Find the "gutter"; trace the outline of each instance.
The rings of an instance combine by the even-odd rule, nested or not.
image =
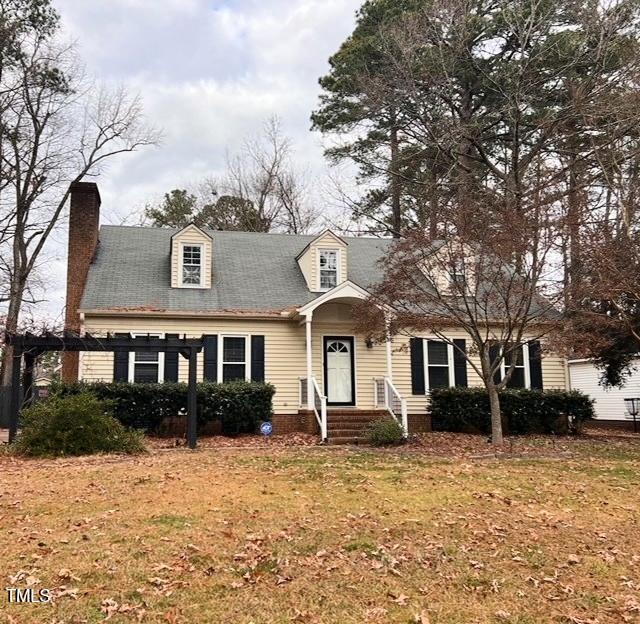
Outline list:
[[[80,314],[84,316],[101,317],[143,317],[148,318],[155,317],[164,318],[168,317],[173,318],[230,319],[269,320],[277,321],[286,320],[292,320],[296,312],[295,308],[291,310],[269,311],[216,311],[212,312],[208,311],[180,311],[145,309],[138,308],[136,309],[85,309],[79,310]]]

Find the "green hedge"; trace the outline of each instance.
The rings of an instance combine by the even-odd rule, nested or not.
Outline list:
[[[164,420],[186,414],[187,401],[187,385],[179,383],[147,384],[113,383],[74,383],[52,385],[52,396],[65,396],[88,392],[100,400],[110,402],[114,415],[124,426],[154,434],[160,432]],[[235,435],[243,433],[253,433],[260,422],[272,420],[272,399],[276,389],[270,384],[250,382],[234,382],[226,384],[200,383],[197,388],[198,422],[199,429],[210,422],[220,422],[224,435]]]
[[[594,418],[593,400],[580,392],[553,390],[546,391],[513,389],[500,391],[500,401],[503,418],[503,425],[507,434],[514,435],[533,433],[553,433],[562,434],[579,432],[583,422]],[[491,429],[489,400],[487,390],[479,388],[440,388],[431,390],[429,409],[433,430],[441,431],[490,433]]]
[[[38,402],[22,412],[22,426],[16,440],[12,445],[12,450],[17,454],[36,457],[52,457],[86,455],[98,453],[118,453],[135,454],[144,452],[144,444],[142,436],[139,432],[128,429],[110,415],[110,405],[97,399],[93,394],[79,393],[62,397],[57,395],[48,400]]]

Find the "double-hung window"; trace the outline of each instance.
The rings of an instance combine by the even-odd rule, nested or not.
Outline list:
[[[320,250],[319,255],[320,283],[320,290],[329,290],[337,286],[338,276],[338,254],[337,250]]]
[[[452,287],[459,286],[463,286],[465,283],[465,265],[463,260],[456,260],[453,265],[451,269],[450,276],[450,284]]]
[[[129,381],[135,383],[162,383],[164,376],[164,354],[159,352],[151,351],[145,351],[142,349],[129,353]],[[155,338],[162,338],[162,334],[137,334],[139,336],[149,336]],[[131,334],[135,337],[136,334]]]
[[[455,386],[454,368],[453,365],[453,347],[445,342],[434,340],[424,340],[425,372],[425,386],[427,391],[434,388],[447,387]]]
[[[501,377],[503,379],[515,359],[515,366],[509,381],[508,380],[507,387],[512,388],[531,388],[530,380],[529,359],[528,344],[521,345],[516,348],[505,348],[504,357],[501,366]]]
[[[202,286],[202,261],[203,249],[202,245],[186,244],[182,246],[182,284],[186,286]]]
[[[249,354],[248,341],[246,336],[223,336],[221,341],[221,351],[219,360],[221,369],[219,377],[225,383],[238,380],[249,380],[250,375],[249,364]]]

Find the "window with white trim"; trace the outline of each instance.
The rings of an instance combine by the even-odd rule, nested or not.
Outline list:
[[[338,250],[319,250],[319,264],[320,290],[326,291],[336,287],[338,282]]]
[[[250,365],[249,342],[247,336],[222,336],[220,343],[219,364],[220,368],[218,377],[224,383],[239,380],[250,380]]]
[[[164,379],[164,353],[152,351],[137,350],[129,353],[129,381],[132,383],[162,383]],[[163,334],[148,334],[132,334],[133,337],[140,336],[147,336],[155,338],[162,338]]]
[[[531,385],[530,381],[529,358],[528,345],[524,344],[514,349],[506,349],[501,364],[501,380],[505,377],[507,371],[515,359],[515,365],[510,379],[507,384],[507,388],[525,388],[530,389]]]
[[[450,287],[460,286],[464,286],[466,280],[465,273],[465,267],[464,260],[461,259],[454,262],[449,276],[450,280]]]
[[[446,387],[451,387],[455,385],[454,369],[453,346],[443,341],[431,340],[423,340],[424,349],[425,387],[427,391],[433,388]]]
[[[197,244],[186,244],[182,246],[182,284],[185,286],[202,286],[202,267],[203,245]]]

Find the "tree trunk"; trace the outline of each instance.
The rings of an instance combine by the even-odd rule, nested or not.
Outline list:
[[[500,401],[498,392],[494,384],[490,383],[487,387],[489,397],[491,412],[491,426],[492,444],[499,445],[503,444],[502,413],[501,415]]]
[[[392,206],[392,234],[394,238],[400,238],[402,226],[401,203],[401,182],[398,174],[399,168],[399,149],[398,130],[395,119],[395,113],[392,116],[392,124],[390,132],[390,148],[391,152],[390,173],[391,202]]]
[[[491,420],[491,438],[493,444],[500,445],[503,443],[503,435],[502,418],[499,395],[493,379],[493,373],[492,368],[494,364],[490,357],[489,349],[484,345],[480,350],[481,364],[485,387],[489,396]]]
[[[21,306],[24,294],[24,286],[19,284],[12,284],[9,305],[5,323],[5,331],[9,333],[14,333],[17,331]],[[12,381],[13,357],[13,347],[6,344],[2,354],[2,360],[0,364],[0,385],[5,386],[11,385]]]
[[[433,169],[431,172],[431,180],[432,186],[430,196],[429,227],[429,235],[431,240],[435,240],[438,233],[437,227],[438,223],[438,201],[437,188],[438,182],[437,175]]]
[[[569,266],[568,270],[569,276],[569,305],[573,307],[580,296],[580,289],[582,281],[582,259],[581,228],[583,221],[583,204],[582,200],[580,164],[577,155],[573,154],[570,159],[569,166],[569,182],[567,212],[567,219],[569,250]]]

